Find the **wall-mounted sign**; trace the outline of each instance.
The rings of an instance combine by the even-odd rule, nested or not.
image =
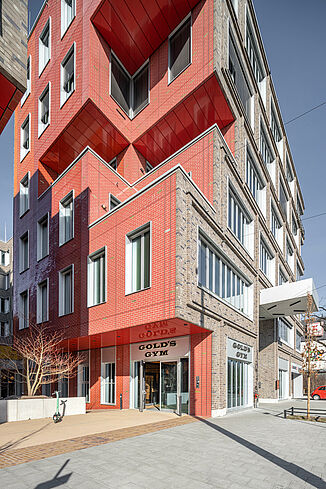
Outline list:
[[[233,359],[245,361],[251,363],[253,360],[253,348],[249,345],[246,344],[239,341],[228,338],[227,341],[227,354],[229,358],[233,358]]]
[[[146,361],[161,361],[181,358],[189,355],[189,337],[188,337],[169,338],[133,344],[131,346],[131,361],[138,361],[143,360]]]

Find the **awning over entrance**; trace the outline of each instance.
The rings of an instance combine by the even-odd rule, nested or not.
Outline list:
[[[279,317],[289,316],[307,312],[307,297],[309,293],[313,297],[313,302],[312,312],[319,310],[318,309],[318,295],[312,278],[307,279],[261,290],[260,295],[260,305],[259,316],[261,320],[273,319]]]

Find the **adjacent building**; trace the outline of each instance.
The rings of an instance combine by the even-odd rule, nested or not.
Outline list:
[[[27,62],[27,21],[28,11],[27,2],[20,0],[2,0],[0,8],[0,112],[0,134],[4,128],[29,85],[28,78],[29,66]]]
[[[301,221],[304,203],[256,19],[252,2],[211,0],[153,1],[115,0],[49,0],[45,2],[28,39],[29,89],[15,116],[14,295],[15,334],[22,334],[31,323],[45,324],[64,333],[63,347],[80,355],[83,362],[75,379],[59,379],[59,389],[66,395],[85,395],[89,409],[124,407],[171,409],[198,415],[223,415],[226,411],[253,406],[254,392],[267,401],[301,395],[300,384],[292,374],[298,374],[302,361],[297,347],[302,328],[296,316],[305,311],[308,291],[317,303],[312,280],[300,280],[305,268],[300,254],[305,234]]]

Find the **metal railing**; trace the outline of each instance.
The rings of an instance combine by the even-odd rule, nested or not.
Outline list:
[[[297,414],[299,415],[304,413],[307,417],[307,409],[292,407],[284,410],[284,418],[287,418],[287,414],[293,416]],[[310,415],[313,417],[318,417],[316,418],[322,417],[326,417],[326,410],[322,410],[310,409]]]

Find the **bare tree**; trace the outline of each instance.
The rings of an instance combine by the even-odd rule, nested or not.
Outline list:
[[[78,366],[82,361],[80,357],[72,353],[64,352],[61,346],[62,336],[59,332],[51,332],[46,328],[41,325],[35,325],[29,324],[28,330],[23,331],[20,336],[16,336],[14,340],[13,349],[21,359],[23,363],[23,369],[19,368],[19,362],[9,359],[10,367],[20,375],[23,383],[26,383],[28,396],[35,396],[42,385],[55,383],[61,378],[70,378],[76,375]]]

